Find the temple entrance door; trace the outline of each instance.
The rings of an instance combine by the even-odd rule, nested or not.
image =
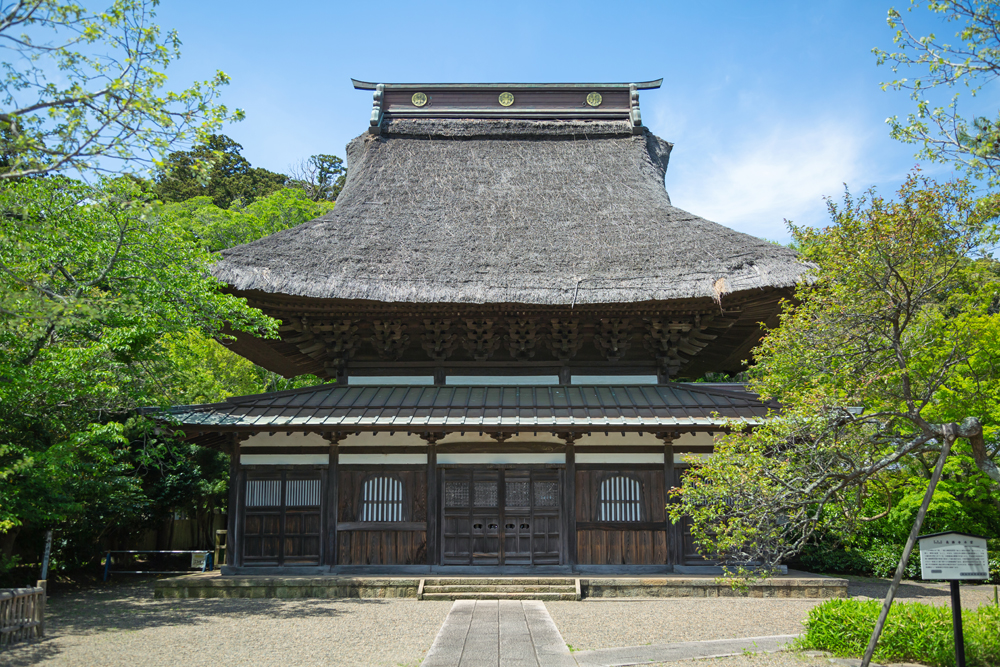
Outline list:
[[[561,539],[559,472],[555,470],[494,470],[444,469],[443,475],[442,565],[535,565],[560,563]]]

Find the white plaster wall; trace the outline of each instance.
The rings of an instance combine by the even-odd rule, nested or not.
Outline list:
[[[459,433],[449,433],[443,439],[438,440],[438,444],[457,444],[461,443],[476,444],[499,444],[487,432],[480,435],[478,431],[467,431],[463,434]],[[505,441],[504,444],[525,443],[566,444],[563,440],[551,433],[539,431],[535,436],[533,431],[522,431],[518,435],[514,435]]]
[[[329,442],[322,437],[319,433],[311,433],[295,432],[288,434],[279,432],[274,434],[273,436],[266,432],[262,432],[251,436],[246,440],[241,443],[241,448],[259,446],[277,447],[280,446],[297,447],[308,446],[329,446]]]
[[[391,436],[389,432],[362,432],[358,434],[352,432],[339,442],[341,449],[357,446],[379,446],[383,447],[402,446],[419,446],[428,444],[415,433],[408,436],[406,430],[395,431]]]
[[[470,465],[483,464],[565,464],[565,453],[555,453],[442,453],[437,456],[438,465],[449,464],[466,464]]]
[[[241,454],[239,462],[243,465],[324,465],[329,463],[329,456],[325,454]]]
[[[339,464],[344,465],[427,465],[427,458],[426,454],[352,454],[341,451],[338,457]]]
[[[661,453],[577,453],[575,458],[576,463],[583,464],[657,464],[664,464],[664,455]]]

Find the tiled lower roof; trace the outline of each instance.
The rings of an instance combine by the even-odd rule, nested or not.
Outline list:
[[[200,431],[309,431],[436,430],[441,431],[482,430],[493,431],[586,429],[663,430],[676,427],[709,429],[735,419],[758,424],[775,405],[763,403],[758,396],[735,384],[672,383],[661,385],[603,386],[368,386],[323,385],[287,391],[230,398],[222,403],[173,407],[157,416]]]

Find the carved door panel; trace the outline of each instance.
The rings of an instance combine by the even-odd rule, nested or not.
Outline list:
[[[461,470],[446,470],[443,476],[443,508],[441,561],[442,565],[470,565],[473,551],[473,518],[471,513],[472,497],[472,478],[471,471]]]
[[[448,469],[443,472],[442,534],[441,565],[512,565],[559,564],[561,549],[560,493],[558,472],[549,470],[476,470]]]
[[[532,551],[532,563],[537,565],[546,564],[559,564],[561,550],[560,489],[558,471],[537,471],[532,474],[532,522],[531,529]]]
[[[501,540],[500,534],[501,513],[499,499],[500,471],[473,471],[472,478],[472,565],[500,565]]]
[[[504,564],[515,565],[530,565],[532,561],[531,529],[530,474],[525,471],[505,471],[504,490]]]
[[[472,519],[468,514],[455,516],[446,513],[443,524],[443,534],[442,565],[466,565],[471,564],[472,543]]]

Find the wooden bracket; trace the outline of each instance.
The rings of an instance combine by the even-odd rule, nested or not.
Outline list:
[[[676,431],[665,431],[654,434],[656,438],[664,442],[664,444],[671,444],[680,436],[680,432]]]
[[[331,432],[329,431],[321,434],[323,438],[333,445],[337,445],[347,437],[348,433],[340,431],[335,431]]]
[[[566,442],[567,445],[571,445],[581,438],[581,434],[574,432],[559,432],[554,435]]]

